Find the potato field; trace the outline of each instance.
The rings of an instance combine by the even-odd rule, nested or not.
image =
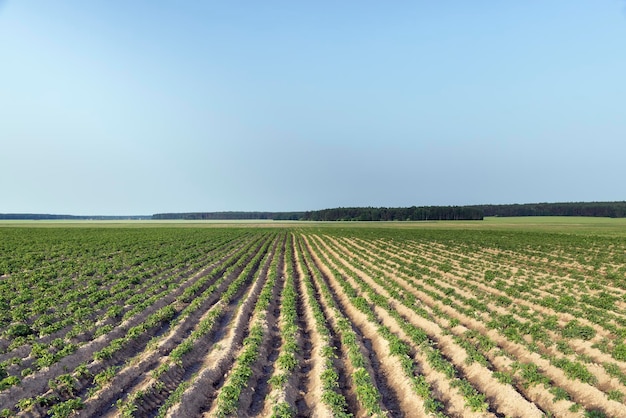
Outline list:
[[[224,226],[184,226],[98,227],[87,224],[71,227],[0,226],[0,416],[169,417],[270,417],[402,417],[626,417],[626,239],[619,235],[516,229],[459,228],[355,224],[298,224]]]

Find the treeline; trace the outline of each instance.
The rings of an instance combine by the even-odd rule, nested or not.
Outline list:
[[[102,216],[98,215],[92,216],[82,216],[58,214],[39,214],[19,213],[1,214],[0,212],[0,220],[147,220],[151,219],[151,216],[140,215],[136,216]]]
[[[301,220],[316,221],[417,221],[440,220],[483,220],[483,212],[480,208],[469,206],[437,206],[419,207],[413,206],[405,208],[368,207],[336,208],[306,212]]]
[[[151,219],[158,220],[301,220],[304,215],[304,212],[255,212],[229,211],[227,212],[204,212],[182,213],[170,213],[154,214]]]
[[[479,220],[483,219],[482,210],[474,207],[463,207],[457,206],[451,207],[434,206],[430,207],[388,208],[359,207],[349,208],[336,208],[303,212],[205,212],[183,213],[165,213],[153,215],[152,219],[159,220],[172,220],[176,219],[183,220],[278,220],[331,221],[407,221],[430,220]]]
[[[67,219],[65,220],[73,219],[77,219],[80,217],[69,215],[64,215],[42,214],[27,214],[14,213],[10,214],[0,214],[0,219],[5,220],[60,220]]]
[[[263,220],[346,221],[416,221],[439,220],[481,220],[485,217],[552,216],[576,216],[622,218],[626,217],[626,200],[616,202],[586,202],[542,203],[460,206],[431,206],[390,208],[382,207],[344,207],[302,212],[266,212],[256,211],[252,212],[240,211],[211,212],[167,213],[154,214],[150,216],[84,216],[49,214],[0,214],[0,220],[163,220]]]
[[[626,200],[619,202],[581,202],[559,203],[543,203],[521,204],[497,205],[479,205],[477,207],[483,210],[485,216],[515,217],[520,216],[573,216],[600,217],[621,218],[626,217]]]

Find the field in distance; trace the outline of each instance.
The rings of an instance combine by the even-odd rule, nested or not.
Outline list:
[[[289,222],[250,223],[180,222],[4,222],[0,223],[0,412],[1,416],[170,416],[181,417],[206,416],[444,416],[457,417],[626,416],[626,220],[600,218],[488,218],[484,221],[403,223],[311,223]]]

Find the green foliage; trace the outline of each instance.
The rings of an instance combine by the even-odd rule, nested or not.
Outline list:
[[[295,416],[295,412],[289,404],[285,402],[281,402],[273,406],[271,418],[290,418]]]
[[[580,411],[581,407],[581,405],[577,403],[574,403],[567,409],[571,412],[576,413]]]
[[[438,413],[444,409],[444,404],[441,402],[435,399],[429,397],[425,399],[424,404],[424,410],[426,414],[430,415],[434,415]]]
[[[286,383],[288,379],[288,375],[285,373],[280,373],[273,375],[269,380],[268,378],[268,382],[273,388],[277,389],[283,387]]]
[[[48,412],[52,418],[64,418],[68,417],[80,409],[84,408],[84,404],[80,398],[75,398],[53,405]]]
[[[484,394],[480,393],[465,379],[456,379],[451,382],[451,387],[457,387],[464,398],[466,402],[466,406],[473,412],[486,412],[489,406],[486,401],[486,397]]]
[[[217,398],[218,406],[216,415],[220,417],[224,417],[236,411],[242,389],[247,383],[252,374],[251,365],[256,359],[258,354],[258,348],[261,343],[263,336],[263,330],[260,324],[255,324],[251,329],[249,335],[244,341],[244,348],[230,374],[228,381],[222,388]]]
[[[498,296],[497,296],[495,300],[496,304],[503,307],[508,307],[512,305],[513,301],[509,298],[505,296],[500,296],[502,295]]]
[[[570,400],[570,396],[568,392],[564,389],[560,387],[556,386],[554,386],[549,389],[550,393],[554,395],[553,402],[556,402],[560,400]]]
[[[513,384],[513,377],[510,373],[498,371],[494,371],[493,374],[494,378],[495,378],[501,383],[511,385]]]
[[[557,349],[561,352],[566,355],[569,355],[574,354],[574,351],[568,343],[567,341],[563,340],[558,340],[556,343]]]
[[[23,412],[27,411],[32,408],[35,404],[35,402],[34,398],[22,398],[16,403],[16,407],[21,411]]]
[[[352,415],[345,412],[348,407],[345,397],[336,392],[327,390],[322,393],[322,402],[329,407],[335,417],[351,417]]]
[[[12,386],[19,385],[21,382],[19,378],[15,376],[8,376],[1,380],[0,381],[0,390],[4,390]]]
[[[612,400],[617,402],[622,403],[624,398],[624,393],[619,390],[611,390],[607,392],[607,396],[609,400]]]
[[[8,328],[6,332],[7,336],[12,337],[25,337],[33,334],[32,328],[28,325],[24,323],[17,323],[12,325]]]
[[[590,326],[585,325],[581,325],[578,320],[572,320],[563,328],[562,332],[563,338],[576,338],[586,340],[590,340],[596,335],[596,331]]]
[[[93,383],[97,385],[98,387],[102,388],[112,380],[115,376],[119,368],[115,366],[110,366],[101,372],[97,374],[93,377]]]
[[[602,411],[598,410],[593,409],[595,410],[586,410],[584,414],[584,417],[587,418],[606,418],[606,414]]]
[[[380,407],[381,395],[372,383],[371,378],[365,369],[361,368],[355,370],[353,377],[356,385],[357,398],[365,410],[370,414],[379,414],[383,412]]]
[[[626,361],[626,343],[620,343],[615,345],[611,354],[614,359],[621,361]]]
[[[540,370],[538,366],[533,363],[513,363],[513,370],[519,370],[521,378],[524,379],[524,387],[531,387],[540,384],[549,384],[549,378],[543,375]]]
[[[49,381],[49,388],[57,391],[61,394],[66,394],[70,396],[74,396],[77,386],[77,382],[74,377],[70,374],[63,374]]]
[[[569,360],[565,358],[561,358],[552,360],[552,364],[562,369],[565,373],[568,378],[572,379],[576,379],[582,381],[583,383],[594,384],[597,382],[597,378],[581,363]]]

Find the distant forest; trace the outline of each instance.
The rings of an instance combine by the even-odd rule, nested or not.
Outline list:
[[[377,208],[370,207],[360,208],[337,208],[306,212],[302,220],[315,221],[335,221],[339,220],[348,221],[414,221],[437,220],[483,220],[483,211],[479,208],[467,206],[441,206],[419,207],[414,206],[406,208],[387,208],[383,207]]]
[[[516,216],[575,216],[600,217],[621,218],[626,217],[626,201],[618,202],[582,202],[560,203],[544,203],[522,204],[498,205],[480,205],[476,206],[484,211],[484,216],[518,217]]]
[[[150,216],[85,216],[42,214],[0,214],[0,219],[5,220],[162,220],[277,220],[332,221],[415,221],[438,220],[481,220],[485,217],[554,216],[576,216],[622,218],[626,218],[626,200],[617,202],[586,202],[511,204],[503,205],[449,206],[416,206],[400,208],[372,207],[335,208],[302,212],[251,212],[239,211],[217,212],[163,213]]]
[[[152,216],[145,216],[141,215],[137,216],[101,216],[97,215],[91,216],[82,216],[58,214],[40,214],[18,213],[4,214],[0,213],[0,220],[147,220],[152,219]]]
[[[498,205],[452,206],[431,206],[394,208],[378,207],[344,207],[302,212],[204,212],[155,214],[151,219],[222,220],[250,220],[254,219],[269,220],[339,221],[416,221],[439,220],[481,220],[487,216],[513,217],[518,216],[577,216],[600,217],[626,217],[626,201],[622,202],[584,202],[562,203],[542,203]]]
[[[481,220],[483,217],[481,209],[467,206],[463,207],[457,206],[451,207],[434,206],[430,207],[388,208],[383,207],[377,208],[369,207],[337,208],[303,212],[209,212],[153,214],[153,219],[217,220],[249,220],[253,219],[276,220],[332,221],[407,221],[430,220]]]
[[[180,213],[170,213],[154,214],[151,219],[158,220],[237,220],[301,220],[306,212],[256,212],[234,211],[229,211],[227,212],[202,212]]]

